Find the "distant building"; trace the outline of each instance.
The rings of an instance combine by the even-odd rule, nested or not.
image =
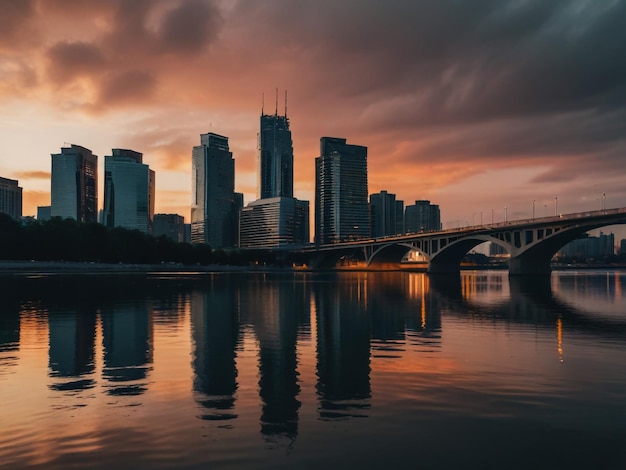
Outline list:
[[[51,193],[51,217],[71,218],[81,222],[97,222],[98,209],[97,192],[97,157],[90,150],[80,146],[71,144],[71,146],[62,148],[60,154],[52,154]]]
[[[504,247],[499,245],[496,243],[491,242],[489,245],[489,256],[495,257],[496,256],[500,256],[508,254],[508,251]]]
[[[191,225],[190,223],[188,224],[184,224],[184,243],[191,243]]]
[[[576,258],[580,260],[595,260],[608,258],[615,254],[615,245],[614,234],[605,234],[601,232],[598,237],[592,236],[586,236],[580,239],[574,240],[566,245],[558,252],[558,256]]]
[[[404,218],[405,230],[406,233],[415,233],[441,230],[440,213],[439,206],[431,204],[429,200],[417,200],[414,205],[406,206]]]
[[[403,233],[404,202],[400,200],[396,200],[396,195],[383,190],[379,193],[370,195],[371,227],[371,237],[381,237],[394,235]]]
[[[626,239],[622,239],[620,242],[619,251],[619,253],[617,254],[624,255],[626,254]]]
[[[367,147],[347,144],[346,139],[340,138],[323,137],[320,141],[320,156],[315,159],[316,172],[315,191],[315,244],[326,244],[364,238],[368,238],[370,234],[370,224],[368,196]]]
[[[155,172],[142,162],[143,157],[142,153],[126,149],[112,149],[112,155],[105,157],[105,176],[103,224],[110,228],[121,227],[131,230],[138,230],[146,234],[151,233],[154,214],[155,190]]]
[[[177,214],[155,214],[153,220],[152,231],[152,235],[156,237],[164,236],[178,243],[184,242],[185,234],[185,230],[184,217]]]
[[[19,181],[0,177],[0,213],[6,213],[14,219],[19,220],[22,216],[22,189],[19,185]]]
[[[309,222],[309,202],[292,198],[276,197],[256,200],[241,210],[240,223],[240,239],[239,246],[243,248],[280,247],[308,244],[310,239]]]
[[[238,237],[238,215],[240,197],[234,191],[235,168],[232,154],[229,150],[228,138],[214,133],[201,134],[201,145],[194,147],[192,153],[192,194],[191,217],[191,243],[209,244],[212,248],[223,248],[236,246]]]
[[[38,206],[37,209],[37,220],[42,221],[46,221],[51,219],[51,206]]]
[[[293,179],[294,157],[291,131],[289,127],[289,121],[286,115],[279,116],[277,108],[274,115],[267,115],[262,112],[260,119],[260,130],[258,137],[257,175],[259,179],[257,190],[259,199],[279,197],[293,197]]]

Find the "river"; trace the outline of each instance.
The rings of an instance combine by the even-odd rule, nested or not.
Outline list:
[[[505,271],[463,271],[460,276],[438,277],[409,272],[160,273],[115,275],[20,274],[0,276],[0,467],[55,469],[90,468],[238,468],[611,469],[626,469],[626,271],[556,271],[548,278],[510,279]]]

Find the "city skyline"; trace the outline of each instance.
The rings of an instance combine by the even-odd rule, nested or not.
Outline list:
[[[0,176],[19,181],[24,193],[23,215],[35,215],[37,206],[50,205],[50,153],[70,142],[88,147],[97,155],[106,155],[110,148],[135,148],[143,152],[158,175],[156,212],[190,215],[190,151],[200,134],[210,131],[229,136],[236,163],[235,190],[244,193],[245,204],[256,198],[256,139],[262,95],[271,96],[276,87],[289,90],[294,153],[294,197],[314,201],[314,161],[321,135],[338,135],[368,147],[369,194],[387,190],[403,201],[431,200],[440,206],[443,228],[479,221],[510,219],[626,206],[625,170],[626,74],[619,46],[626,37],[619,20],[626,15],[626,2],[496,2],[484,0],[465,5],[443,1],[392,2],[383,9],[374,2],[314,2],[295,5],[288,2],[151,1],[7,1],[0,24],[0,89]],[[103,159],[99,159],[99,174],[104,174]]]

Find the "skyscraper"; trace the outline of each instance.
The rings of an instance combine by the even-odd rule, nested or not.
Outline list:
[[[405,211],[405,231],[408,233],[418,233],[422,231],[436,231],[441,230],[440,213],[439,206],[431,204],[429,200],[417,200],[414,205],[406,206]]]
[[[0,213],[5,213],[15,219],[20,219],[22,216],[22,188],[18,186],[18,181],[0,177]]]
[[[340,138],[322,137],[320,143],[320,156],[316,158],[315,238],[316,244],[336,243],[349,240],[370,237],[370,224],[368,198],[367,147],[347,144],[345,139]]]
[[[240,247],[245,248],[279,247],[308,244],[310,239],[309,220],[309,202],[287,197],[278,197],[255,200],[242,209],[240,222],[241,226]]]
[[[192,194],[191,217],[191,243],[199,243],[208,244],[213,248],[222,248],[236,246],[238,237],[238,213],[240,197],[234,192],[234,160],[229,149],[228,137],[223,136],[213,133],[201,134],[201,145],[193,147],[192,156]]]
[[[71,147],[63,147],[60,154],[52,154],[51,195],[51,217],[71,218],[83,222],[97,222],[97,157],[90,150],[72,143]]]
[[[184,217],[177,214],[154,214],[152,234],[155,237],[165,236],[173,241],[180,243],[184,242]]]
[[[109,227],[121,227],[133,230],[138,230],[144,233],[151,233],[154,213],[155,185],[155,172],[142,162],[143,154],[132,150],[124,149],[112,149],[112,156],[105,156],[105,176],[103,224]]]
[[[257,160],[259,181],[257,190],[259,199],[278,197],[293,197],[293,172],[294,158],[291,132],[289,128],[289,121],[286,115],[279,116],[277,108],[274,115],[267,115],[262,112],[260,119],[260,131],[258,135],[258,156]]]
[[[403,201],[396,199],[396,195],[383,190],[379,193],[370,195],[371,223],[371,233],[372,237],[381,237],[401,234],[403,230]]]
[[[260,131],[258,135],[258,184],[257,193],[259,198],[241,210],[240,229],[240,247],[275,247],[288,245],[309,243],[309,225],[308,221],[309,207],[308,201],[301,201],[293,197],[293,171],[294,159],[291,133],[286,113],[286,95],[285,98],[285,116],[278,115],[278,104],[274,115],[265,115],[262,109],[260,121]]]

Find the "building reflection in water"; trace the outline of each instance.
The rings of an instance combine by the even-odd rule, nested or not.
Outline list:
[[[199,417],[206,420],[229,420],[238,416],[233,412],[237,388],[236,348],[240,341],[240,333],[237,306],[237,292],[233,284],[221,287],[211,282],[210,286],[194,291],[191,296],[191,331],[193,342],[193,354],[192,365],[194,374],[193,387],[195,400],[204,409]]]
[[[272,277],[260,275],[251,279],[241,291],[241,319],[252,326],[259,343],[259,394],[262,401],[261,432],[268,443],[284,444],[291,445],[298,436],[298,413],[301,403],[298,399],[299,394],[297,341],[299,328],[304,324],[308,324],[310,316],[310,303],[308,289],[306,283],[294,282],[291,277],[283,282],[280,277]]]
[[[146,389],[146,379],[151,366],[153,353],[152,313],[144,296],[124,302],[104,307],[101,312],[104,355],[103,377],[108,383],[107,393],[111,395],[141,395]]]
[[[96,313],[95,309],[87,307],[83,309],[50,309],[48,318],[49,324],[49,364],[50,376],[55,378],[64,379],[50,385],[51,390],[68,391],[92,388],[96,385],[93,377],[94,367],[96,327]]]
[[[20,347],[20,315],[21,307],[19,299],[11,295],[6,295],[3,301],[0,310],[0,376],[5,374],[10,371],[9,367],[17,365],[17,353]]]
[[[317,392],[319,400],[319,416],[324,419],[368,416],[366,411],[370,406],[371,389],[370,384],[370,326],[367,311],[368,287],[367,275],[345,278],[331,276],[326,282],[318,282],[313,285],[317,319]]]

